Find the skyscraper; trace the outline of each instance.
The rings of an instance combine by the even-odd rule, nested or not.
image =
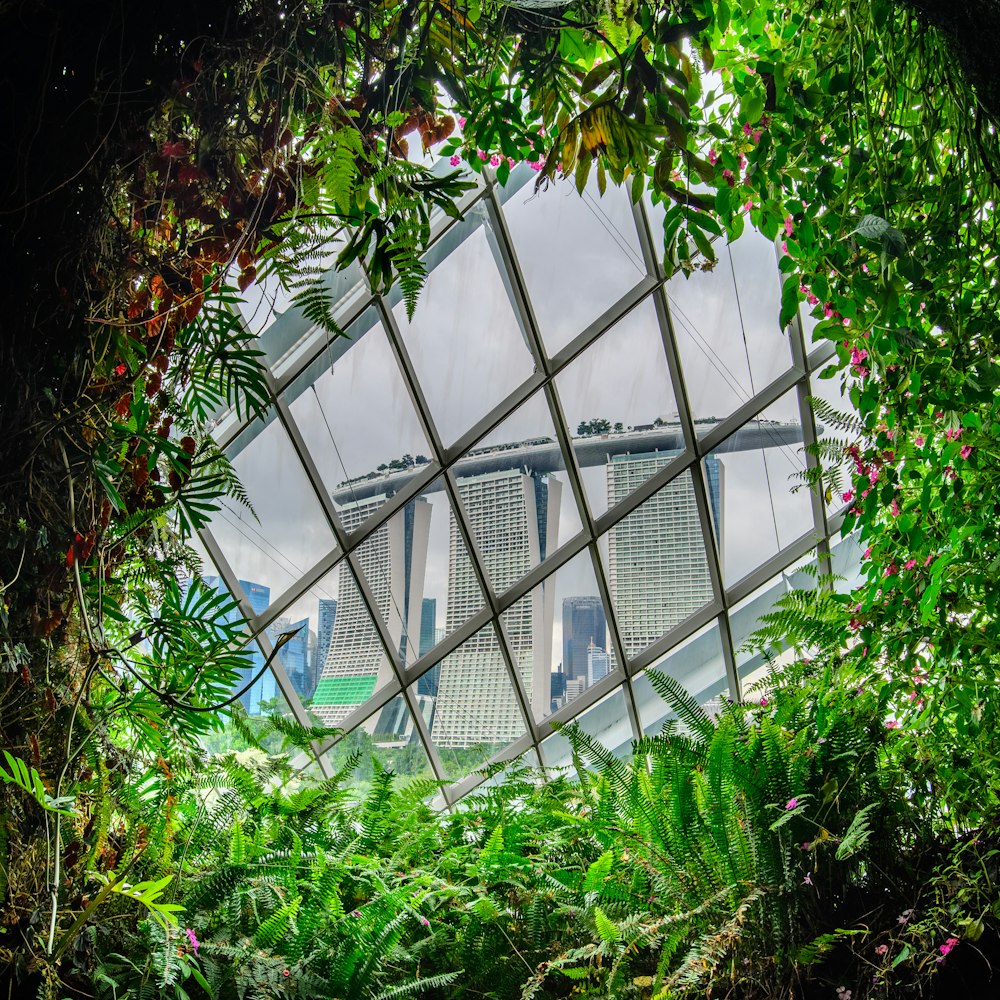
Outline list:
[[[711,579],[691,476],[684,473],[667,484],[609,531],[608,540],[609,584],[626,653],[632,657],[712,599]],[[670,451],[610,457],[607,468],[608,507],[624,498],[674,457]],[[712,456],[704,459],[710,504],[717,535],[721,538],[721,498],[724,471],[718,459]]]
[[[587,685],[590,686],[608,674],[611,666],[611,658],[605,650],[591,642],[587,649]]]
[[[318,666],[320,672],[326,661],[328,653],[337,611],[337,600],[320,598],[318,604],[318,619],[317,642],[315,661]]]
[[[260,714],[260,703],[280,696],[274,676],[270,671],[265,671],[239,699],[248,714],[255,715]],[[270,604],[270,588],[254,582],[240,580],[240,586],[254,613],[258,615],[264,612]],[[257,644],[253,642],[247,646],[247,651],[250,655],[250,666],[241,669],[241,675],[233,688],[234,692],[245,686],[260,670],[266,661]],[[218,576],[205,576],[202,581],[208,586],[222,593],[228,593],[225,584]],[[235,611],[232,619],[239,617]]]
[[[602,649],[607,648],[605,611],[600,598],[595,596],[576,596],[563,599],[562,612],[563,670],[567,680],[587,676],[587,649],[592,642]]]
[[[273,643],[277,642],[280,635],[285,632],[295,632],[294,637],[287,642],[277,654],[290,682],[301,698],[309,698],[313,692],[310,677],[308,649],[309,645],[309,618],[292,623],[288,617],[278,619],[268,627],[267,632]]]
[[[459,478],[459,491],[493,587],[500,592],[510,586],[557,545],[561,485],[557,479],[518,468]],[[446,658],[441,664],[432,735],[436,745],[444,747],[461,747],[479,743],[506,743],[523,734],[524,725],[498,642],[492,628],[483,629]],[[540,716],[549,710],[551,691],[551,659],[549,642],[554,604],[554,589],[552,583],[535,588],[505,612],[504,623],[531,708]],[[453,514],[450,529],[447,632],[461,624],[482,605],[482,595]]]
[[[372,534],[358,550],[358,560],[392,642],[405,661],[409,646],[408,637],[410,626],[420,620],[431,506],[428,501],[418,498],[407,505]],[[324,665],[311,708],[326,725],[336,725],[367,700],[392,674],[390,662],[382,645],[377,628],[367,613],[350,565],[345,560],[340,569],[338,606]],[[345,530],[349,532],[357,528],[389,498],[383,493],[338,507]]]
[[[419,649],[417,655],[422,656],[431,650],[435,644],[436,626],[436,611],[437,601],[433,598],[424,598],[422,602]],[[437,692],[440,665],[436,665],[418,679],[417,686],[418,695],[436,696]]]

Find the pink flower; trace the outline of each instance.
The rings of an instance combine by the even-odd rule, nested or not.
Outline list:
[[[961,429],[947,429],[945,432],[946,441],[951,442],[958,439],[962,433]]]
[[[782,252],[786,255],[788,255],[788,250],[787,243],[786,241],[782,241],[781,248],[782,248]]]
[[[793,810],[797,808],[798,802],[797,798],[793,797],[786,803],[785,810],[789,811]]]
[[[194,930],[191,928],[185,928],[185,932],[196,957],[198,956],[199,943],[196,937]]]
[[[117,366],[114,370],[115,375],[120,377],[126,374],[127,369],[126,365],[123,363]]]
[[[748,199],[746,203],[744,204],[743,209],[745,212],[749,212],[754,208],[754,204],[752,199]]]
[[[855,365],[859,365],[868,358],[868,353],[866,349],[855,347],[851,349],[851,363]]]
[[[466,124],[467,120],[464,116],[459,116],[457,120],[458,124],[460,128],[464,128]]]
[[[869,546],[865,551],[862,558],[866,558],[864,559],[870,558],[872,550],[872,546]]]
[[[511,170],[512,169],[514,168],[515,162],[513,158],[508,156],[507,160],[508,166]]]
[[[757,129],[753,131],[752,136],[754,142],[759,143],[762,136],[762,130]]]
[[[854,499],[855,495],[854,490],[849,489],[842,494],[842,501],[845,503],[850,503]]]
[[[914,440],[915,445],[918,447],[923,447],[925,440],[922,435],[917,435]]]
[[[878,481],[879,475],[879,470],[873,466],[869,471],[868,475],[870,484],[873,485]]]
[[[751,124],[749,122],[745,122],[742,127],[743,134],[749,137],[753,131]]]
[[[883,956],[888,953],[889,948],[885,943],[880,945],[875,948],[875,953],[880,956]]]
[[[756,71],[755,67],[748,65],[746,67],[746,72],[751,75],[755,75]]]
[[[454,154],[450,157],[449,162],[451,166],[455,167],[459,166],[460,162],[460,157],[458,154]]]
[[[420,923],[424,926],[429,926],[430,922],[429,919],[422,915],[419,917]]]
[[[286,969],[282,969],[282,975],[286,977],[290,976],[290,970]]]
[[[542,170],[544,166],[544,161],[540,159],[536,161],[529,161],[528,165],[532,170],[537,172]]]
[[[890,507],[891,513],[893,517],[898,517],[901,513],[899,503],[897,498],[893,498]]]
[[[477,151],[478,158],[482,161],[487,161],[489,157],[487,153],[482,150]]]
[[[824,317],[828,319],[832,317],[834,312],[831,303],[826,303],[823,310],[824,314]]]
[[[490,164],[493,168],[499,166],[500,162],[500,156],[497,154],[493,154],[490,159]]]
[[[916,560],[911,558],[912,559],[907,560],[904,565],[904,569],[909,570],[913,569],[916,565]]]
[[[767,706],[769,704],[769,700],[765,697],[760,699],[760,703],[759,703],[762,708]]]
[[[723,177],[727,183],[731,187],[735,187],[735,182],[734,175],[731,169],[725,168],[723,171]]]
[[[898,721],[900,720],[892,719],[885,722],[885,728],[890,729],[901,729],[901,723]]]
[[[815,306],[819,302],[818,298],[815,294],[810,291],[807,295],[807,301],[811,306]]]
[[[885,571],[883,575],[887,577],[895,575],[898,573],[898,568],[894,562],[890,562]]]
[[[949,937],[943,945],[939,946],[939,950],[942,956],[946,956],[960,943],[958,938],[953,937]]]
[[[972,451],[972,446],[968,445],[964,445],[960,450],[960,455],[962,459],[968,459],[968,458]]]
[[[711,148],[708,153],[708,159],[711,165],[715,165],[719,159],[717,151],[713,148]]]
[[[802,884],[805,885],[812,886],[813,882],[811,878],[811,872],[807,872],[803,879]]]
[[[787,237],[791,237],[793,233],[793,222],[792,217],[789,215],[784,218],[784,226],[785,232]]]

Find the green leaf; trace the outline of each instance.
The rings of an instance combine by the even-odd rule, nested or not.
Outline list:
[[[620,939],[620,932],[618,926],[602,911],[600,907],[595,907],[594,912],[595,924],[601,939],[606,942],[614,942]]]
[[[878,216],[868,214],[863,217],[853,233],[869,239],[880,239],[890,228],[887,221]]]

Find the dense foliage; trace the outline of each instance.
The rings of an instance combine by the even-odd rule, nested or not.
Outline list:
[[[997,687],[998,361],[995,206],[1000,175],[994,104],[961,25],[941,36],[904,4],[701,0],[661,5],[413,3],[177,4],[162,20],[96,8],[76,36],[38,4],[18,5],[9,68],[42,38],[53,55],[33,105],[42,117],[13,127],[18,153],[3,236],[12,260],[3,297],[9,399],[3,411],[0,764],[0,954],[11,995],[202,996],[603,995],[912,995],[960,973],[983,977],[997,957]],[[225,719],[244,640],[227,597],[176,578],[197,563],[186,543],[226,495],[246,500],[209,427],[220,407],[260,414],[271,400],[255,346],[230,307],[252,281],[277,274],[313,320],[338,333],[320,268],[363,259],[376,289],[396,281],[416,309],[433,211],[457,214],[469,170],[491,170],[500,184],[518,159],[534,164],[541,187],[565,177],[623,184],[662,203],[666,267],[712,267],[712,238],[753,225],[784,243],[783,324],[801,308],[837,354],[826,375],[846,382],[840,437],[821,446],[811,477],[866,547],[867,583],[848,596],[826,579],[771,617],[757,642],[796,654],[757,705],[732,706],[711,721],[665,678],[657,682],[684,721],[618,762],[580,732],[571,732],[580,775],[540,787],[518,772],[442,818],[422,804],[434,788],[406,787],[369,764],[363,804],[347,793],[347,774],[316,784],[259,750],[205,757],[199,740]],[[278,719],[243,736],[307,748],[327,734]],[[408,160],[406,142],[438,152],[440,169]]]

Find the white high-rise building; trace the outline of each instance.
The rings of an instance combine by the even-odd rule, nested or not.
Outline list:
[[[692,480],[687,472],[671,481],[615,526],[608,535],[609,585],[626,654],[632,657],[711,600],[713,595],[705,546]],[[675,457],[670,451],[643,454],[611,456],[607,466],[608,507],[620,501]],[[721,537],[722,465],[712,455],[704,460],[710,505],[717,534]]]
[[[415,648],[420,624],[431,510],[431,504],[421,497],[409,503],[358,548],[359,563],[390,636],[405,662],[407,648]],[[369,616],[347,561],[341,565],[337,610],[326,659],[311,707],[325,725],[337,725],[375,692],[393,673],[374,623]],[[344,528],[349,532],[357,528],[388,499],[387,493],[337,507]]]
[[[513,468],[459,479],[457,484],[492,586],[497,592],[507,589],[557,545],[561,484],[554,478]],[[524,733],[524,724],[495,632],[489,627],[483,629],[442,661],[432,735],[434,742],[440,747],[462,747],[480,743],[506,744]],[[505,612],[503,620],[531,708],[539,717],[549,711],[551,658],[550,640],[554,607],[554,582],[534,589]],[[450,528],[447,627],[449,633],[483,605],[482,595],[453,514]]]

